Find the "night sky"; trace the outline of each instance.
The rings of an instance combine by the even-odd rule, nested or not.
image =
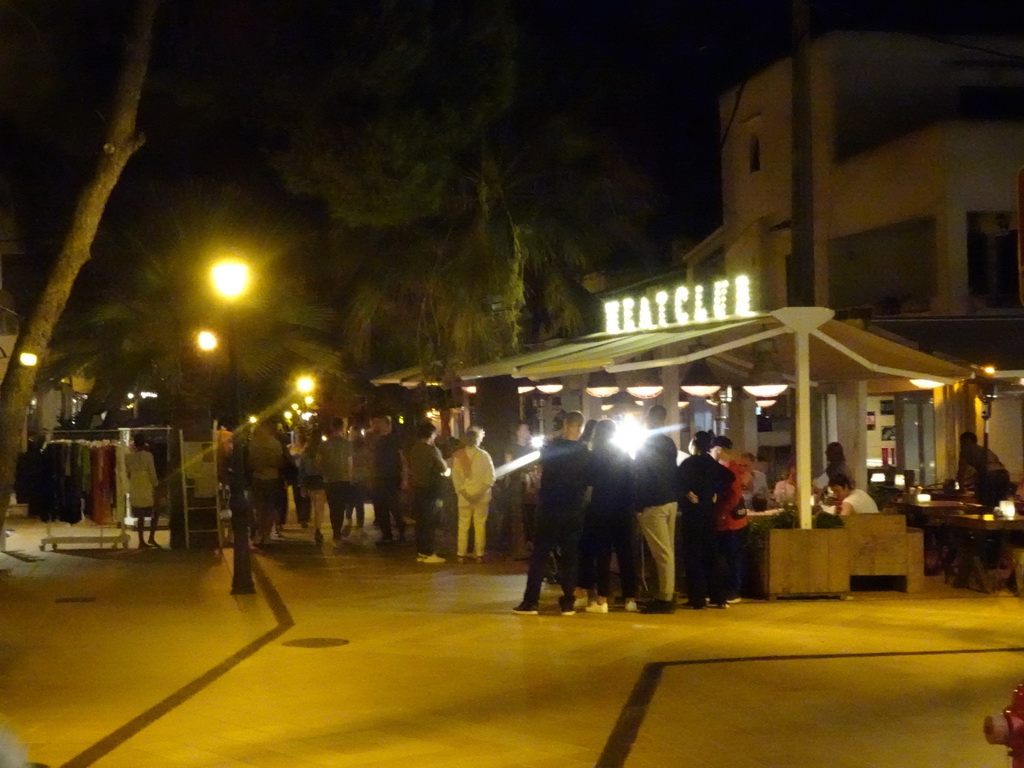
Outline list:
[[[672,251],[700,241],[720,223],[717,94],[790,50],[789,1],[775,0],[518,0],[510,4],[516,31],[518,117],[531,111],[538,119],[564,116],[610,144],[614,152],[646,179],[651,194],[644,243],[618,252],[609,266],[658,269],[668,264]],[[126,265],[118,250],[126,234],[172,207],[167,190],[191,185],[194,198],[221,184],[259,203],[253,210],[273,211],[304,235],[295,269],[307,271],[314,293],[332,283],[320,278],[322,245],[332,230],[321,201],[289,191],[270,158],[283,141],[259,89],[269,83],[301,89],[304,70],[328,61],[338,45],[330,20],[364,6],[281,0],[166,0],[159,21],[151,71],[140,113],[140,126],[149,142],[130,163],[111,199],[91,264],[82,272],[71,306],[88,306]],[[55,249],[74,194],[91,166],[112,78],[119,64],[122,27],[110,20],[125,17],[130,0],[62,4],[47,0],[30,0],[23,15],[0,9],[0,30],[26,58],[9,65],[0,84],[0,172],[9,178],[31,257],[20,264],[5,264],[5,287],[24,298],[33,294]],[[933,0],[815,0],[810,4],[815,34],[834,29],[891,29],[937,38],[955,34],[1024,32],[1024,6],[1017,0],[938,3]],[[50,115],[24,95],[43,70],[64,85]],[[483,1],[456,6],[470,10],[490,7]],[[20,83],[17,71],[32,73]],[[383,0],[365,0],[386,9]]]

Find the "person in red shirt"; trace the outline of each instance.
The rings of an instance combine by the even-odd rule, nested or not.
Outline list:
[[[744,573],[744,553],[747,523],[746,510],[743,497],[744,485],[750,478],[744,476],[744,469],[737,465],[732,456],[733,444],[730,438],[723,435],[712,438],[711,456],[732,472],[734,476],[728,490],[720,494],[715,506],[717,537],[719,552],[725,563],[725,582],[726,602],[730,604],[739,602]],[[749,467],[745,473],[749,475]]]

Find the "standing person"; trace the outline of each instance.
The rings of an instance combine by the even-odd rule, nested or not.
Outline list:
[[[299,479],[302,495],[309,499],[313,531],[313,541],[318,546],[322,544],[323,540],[321,529],[326,499],[322,460],[323,446],[324,441],[321,429],[312,429],[301,455],[299,463]]]
[[[277,501],[277,518],[274,525],[274,532],[279,537],[283,537],[283,526],[287,523],[288,509],[288,490],[289,484],[288,475],[289,469],[292,465],[292,460],[288,452],[289,437],[282,423],[278,422],[275,427],[275,433],[278,441],[281,446],[284,459],[284,465],[281,471],[281,482],[279,486],[279,497]]]
[[[588,419],[585,424],[579,441],[584,444],[589,448],[591,447],[598,421],[595,419]]]
[[[379,526],[382,535],[380,543],[387,545],[395,542],[392,526],[392,518],[397,528],[398,541],[403,541],[406,523],[400,509],[400,492],[402,487],[404,468],[398,437],[394,434],[390,417],[386,415],[373,418],[373,436],[371,442],[371,491],[374,508],[375,522]]]
[[[654,599],[644,607],[644,613],[672,613],[675,609],[674,597],[676,576],[675,555],[675,527],[678,503],[676,486],[677,452],[675,444],[663,431],[668,413],[662,405],[654,405],[648,411],[645,424],[650,433],[637,451],[634,463],[636,505],[640,509],[639,520],[640,527],[652,555],[658,573],[658,590]]]
[[[138,548],[156,547],[155,534],[157,528],[158,514],[155,504],[155,492],[158,482],[154,460],[143,435],[137,433],[133,439],[133,451],[124,458],[129,480],[129,491],[133,517],[135,517],[139,540]],[[146,516],[150,516],[150,529],[148,543],[144,540],[144,521]]]
[[[814,480],[813,484],[816,489],[823,491],[827,488],[832,478],[840,474],[849,477],[852,475],[846,461],[843,446],[837,442],[831,442],[826,448],[825,454],[827,463],[824,472]]]
[[[505,453],[505,463],[518,467],[509,473],[506,479],[508,490],[507,498],[511,544],[511,556],[515,559],[525,559],[527,552],[527,543],[532,541],[532,524],[537,502],[538,470],[536,462],[528,462],[531,454],[538,453],[532,442],[532,434],[530,426],[527,422],[520,422],[517,426],[513,442]]]
[[[255,519],[253,538],[257,546],[265,546],[275,524],[279,519],[279,507],[284,481],[284,471],[287,458],[286,453],[275,432],[275,427],[272,422],[264,420],[259,423],[250,441],[246,458],[251,481],[250,489]]]
[[[296,430],[293,434],[293,441],[288,447],[289,462],[286,466],[286,482],[291,486],[293,502],[296,512],[296,520],[303,529],[308,527],[311,512],[310,503],[310,498],[302,493],[300,481],[300,463],[306,444],[306,435],[301,430]],[[280,523],[283,527],[284,520]]]
[[[960,451],[958,477],[962,488],[973,488],[977,501],[986,506],[996,507],[1000,501],[1009,497],[1011,488],[1011,483],[1008,471],[993,451],[979,444],[977,436],[974,432],[966,431],[959,437]]]
[[[436,554],[435,538],[437,523],[436,513],[442,485],[442,479],[448,471],[448,467],[435,443],[437,428],[431,423],[427,422],[417,426],[417,442],[409,449],[409,470],[411,502],[416,529],[417,561],[426,564],[440,564],[447,561]]]
[[[615,553],[619,568],[622,593],[627,611],[637,611],[636,595],[637,581],[634,560],[633,474],[632,461],[628,453],[613,442],[616,426],[614,421],[604,419],[598,422],[593,435],[590,473],[592,490],[591,499],[586,511],[580,549],[579,587],[593,597],[585,607],[586,612],[608,613],[608,600],[611,593],[611,555]]]
[[[346,436],[344,419],[335,416],[330,423],[330,435],[321,448],[321,465],[323,473],[325,495],[329,510],[329,515],[332,531],[332,539],[336,546],[340,545],[343,535],[343,525],[346,512],[350,506],[354,488],[352,481],[352,446]]]
[[[718,608],[728,608],[718,555],[716,536],[716,514],[715,505],[719,494],[732,483],[727,471],[710,455],[711,437],[706,431],[698,431],[693,436],[689,451],[691,455],[680,464],[678,474],[678,490],[681,508],[682,535],[687,587],[688,606],[693,609],[703,609],[708,602]]]
[[[459,563],[464,563],[467,553],[469,530],[474,528],[474,559],[479,565],[483,560],[486,544],[486,525],[491,497],[491,489],[495,481],[495,474],[493,462],[488,452],[481,449],[480,445],[485,433],[480,427],[470,427],[465,433],[465,446],[452,455],[452,479],[458,498],[458,523],[457,554]]]
[[[526,587],[522,603],[512,610],[515,614],[534,615],[539,613],[538,607],[544,571],[549,557],[557,547],[562,555],[559,571],[559,579],[563,594],[559,601],[561,615],[575,615],[574,592],[577,580],[578,545],[583,523],[583,516],[589,479],[590,452],[579,440],[584,424],[583,414],[573,410],[564,416],[560,435],[550,440],[541,450],[542,475],[535,541],[530,560]]]
[[[719,554],[723,557],[726,599],[727,603],[739,603],[744,574],[744,553],[748,520],[744,497],[743,468],[732,458],[733,444],[728,436],[720,435],[712,439],[711,456],[729,471],[729,477],[722,476],[729,481],[719,490],[715,508],[717,518],[716,525]]]
[[[364,539],[365,505],[369,491],[371,459],[367,441],[363,434],[363,429],[352,427],[349,436],[352,452],[353,487],[349,505],[345,512],[345,519],[342,534],[360,540]],[[354,521],[354,533],[352,527]]]

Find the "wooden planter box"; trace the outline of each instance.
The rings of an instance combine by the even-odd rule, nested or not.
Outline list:
[[[770,529],[756,564],[759,585],[763,597],[833,595],[845,594],[850,588],[850,569],[849,536],[845,529]]]

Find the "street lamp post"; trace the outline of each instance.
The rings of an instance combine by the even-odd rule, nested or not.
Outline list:
[[[234,424],[232,439],[230,494],[229,506],[231,514],[233,537],[233,572],[231,594],[254,594],[249,537],[249,511],[246,496],[244,445],[241,432],[244,428],[237,345],[236,317],[232,307],[228,313],[226,338],[232,394],[232,405]],[[224,261],[216,263],[212,270],[213,285],[218,294],[231,303],[242,295],[248,287],[249,277],[248,265],[238,261]]]

